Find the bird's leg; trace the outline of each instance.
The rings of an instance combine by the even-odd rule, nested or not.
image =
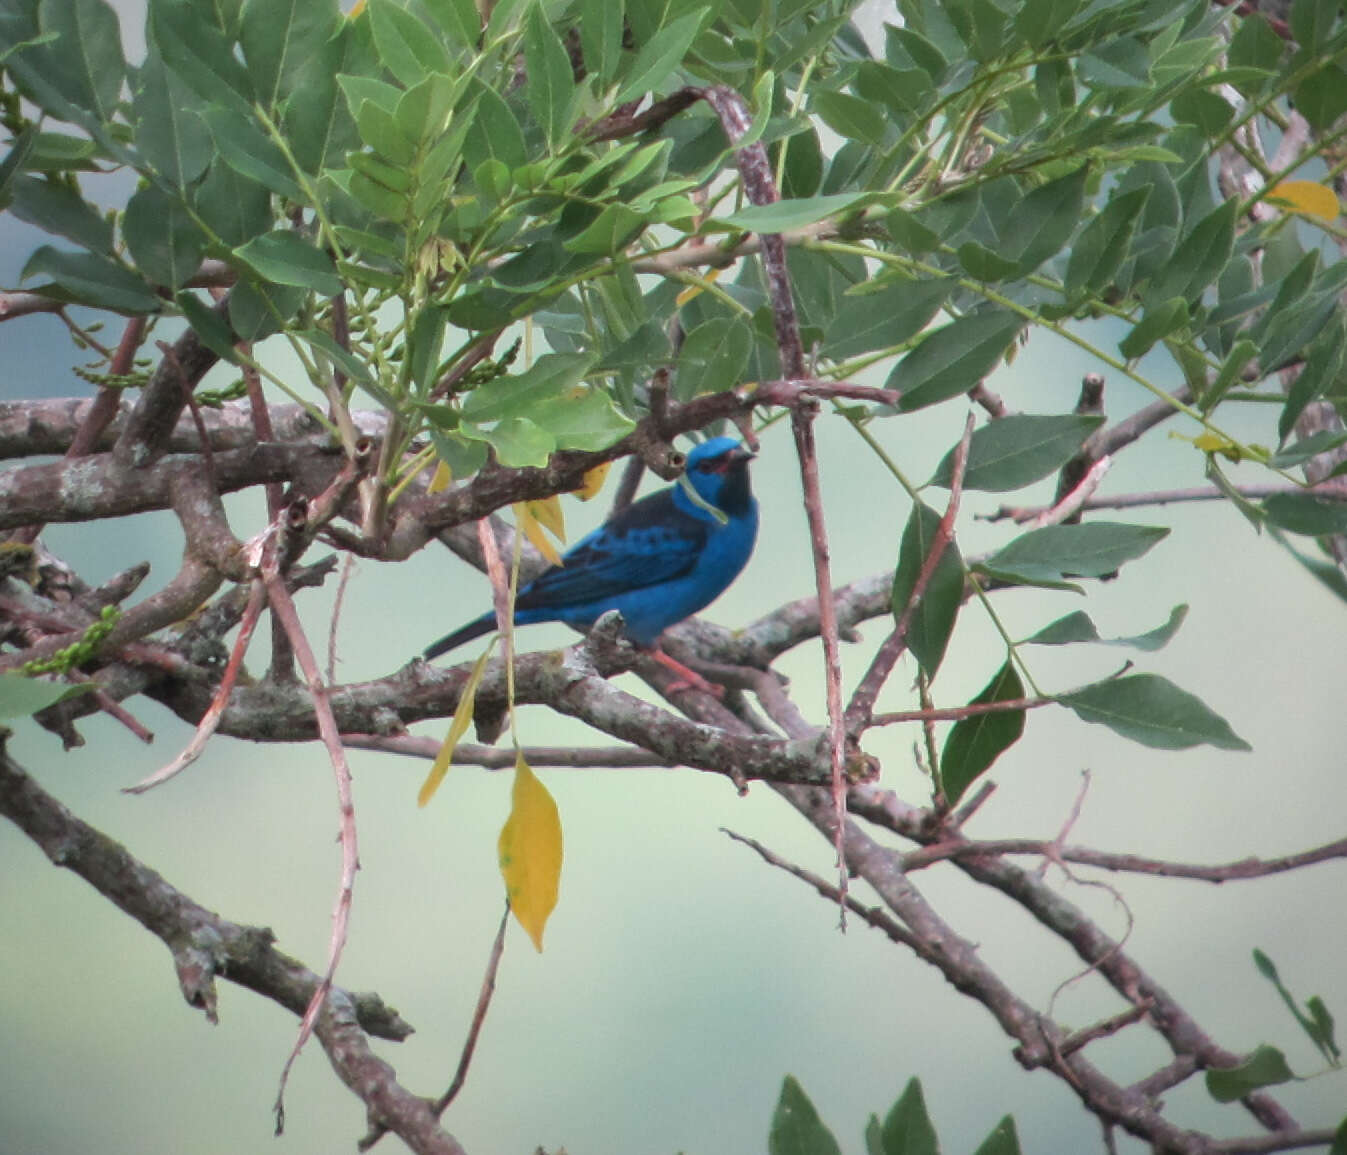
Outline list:
[[[689,689],[699,690],[722,700],[725,694],[725,687],[709,681],[703,676],[664,652],[657,643],[649,651],[651,657],[676,675],[679,679],[666,688],[666,692],[671,693]]]

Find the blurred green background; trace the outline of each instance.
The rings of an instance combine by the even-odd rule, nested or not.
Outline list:
[[[795,1073],[847,1151],[860,1152],[866,1116],[886,1111],[910,1075],[920,1075],[946,1152],[971,1151],[1005,1112],[1015,1113],[1025,1152],[1102,1151],[1098,1126],[1057,1079],[1023,1073],[988,1015],[856,919],[840,934],[836,909],[719,832],[729,826],[828,876],[831,848],[761,785],[741,799],[724,779],[687,770],[541,770],[566,828],[566,873],[541,956],[512,925],[498,988],[466,1087],[444,1121],[470,1152],[731,1153],[762,1151],[783,1074]],[[1181,601],[1193,609],[1175,641],[1142,663],[1202,697],[1254,746],[1253,754],[1148,751],[1058,710],[1031,713],[1024,738],[993,769],[999,788],[969,829],[975,837],[1054,837],[1089,770],[1093,779],[1071,842],[1193,862],[1285,854],[1343,835],[1341,723],[1345,607],[1226,505],[1202,504],[1119,515],[1175,532],[1118,580],[1076,596],[1026,591],[996,597],[1016,637],[1084,607],[1108,636],[1153,628]],[[7,826],[0,827],[0,1025],[7,1055],[0,1085],[0,1150],[9,1155],[350,1151],[364,1130],[363,1113],[311,1042],[290,1083],[286,1135],[272,1139],[271,1103],[297,1020],[254,995],[222,983],[218,1028],[183,1003],[163,946]],[[139,798],[118,792],[173,757],[191,730],[152,702],[129,704],[158,737],[148,748],[102,716],[81,724],[88,744],[68,755],[32,722],[18,725],[10,750],[56,796],[196,899],[235,921],[272,926],[283,949],[321,968],[338,868],[335,792],[321,748],[214,741],[203,758],[175,781]],[[427,810],[414,805],[425,762],[352,752],[362,861],[341,985],[380,991],[418,1030],[404,1045],[377,1044],[410,1089],[437,1095],[453,1075],[503,901],[494,844],[509,803],[510,776],[456,767]],[[1262,946],[1300,997],[1318,992],[1341,1017],[1347,998],[1341,862],[1297,874],[1222,886],[1110,875],[1135,918],[1127,948],[1228,1048],[1275,1043],[1300,1073],[1318,1070],[1315,1055],[1249,957]],[[485,579],[437,547],[401,565],[358,564],[342,615],[340,680],[385,675],[489,602]],[[842,422],[819,421],[822,478],[838,583],[892,568],[908,505],[881,467]],[[813,588],[790,433],[780,424],[767,431],[753,480],[763,504],[763,537],[748,570],[708,615],[736,627]],[[1020,994],[1041,1006],[1081,965],[1018,910],[939,865],[916,881]],[[147,592],[176,572],[182,539],[169,514],[51,529],[43,540],[93,583],[145,558],[154,566]],[[40,316],[0,325],[0,397],[85,395],[68,366],[80,359],[58,321]],[[1091,363],[1068,344],[1039,333],[990,383],[1015,411],[1068,410]],[[1121,456],[1105,484],[1109,493],[1202,484],[1202,455],[1163,428]],[[924,480],[958,435],[966,410],[956,404],[878,424],[875,431],[911,479]],[[965,611],[935,690],[941,704],[959,704],[981,689],[1004,657],[998,636],[973,607]],[[1098,676],[1119,664],[1117,650],[1068,647],[1031,653],[1038,680],[1057,690]],[[916,803],[924,797],[910,726],[872,732],[864,746],[884,761],[883,783]],[[1090,1051],[1116,1078],[1140,1078],[1168,1058],[1136,1027]],[[1290,1086],[1278,1094],[1305,1123],[1336,1123],[1347,1095],[1339,1075]],[[1229,1135],[1253,1130],[1239,1109],[1218,1108],[1196,1082],[1169,1095],[1183,1122]],[[1100,981],[1087,976],[1057,996],[1056,1017],[1078,1027],[1120,1009]],[[815,643],[780,662],[807,717],[822,722],[821,652]],[[973,519],[996,508],[992,495],[966,497],[959,545],[969,555],[1010,539],[1016,529]],[[530,745],[593,741],[581,726],[529,708],[520,729]],[[1129,919],[1108,891],[1049,876],[1116,935]],[[0,218],[0,282],[14,285],[32,237],[10,217]],[[843,653],[849,690],[887,626],[877,620]],[[1109,380],[1105,401],[1115,420],[1150,399],[1128,383]],[[573,538],[601,519],[613,484],[595,503],[565,503]],[[880,708],[912,708],[910,660],[892,678]],[[325,637],[332,589],[302,599],[312,636]],[[240,538],[263,525],[259,500],[228,502]],[[574,639],[564,627],[530,627],[520,644],[540,648]],[[1255,409],[1236,435],[1271,441]],[[138,17],[125,17],[128,58],[140,56]],[[1118,337],[1099,324],[1091,338],[1109,348]],[[262,668],[264,636],[248,665]]]

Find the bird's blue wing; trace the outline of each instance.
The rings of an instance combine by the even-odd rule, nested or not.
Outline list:
[[[711,526],[682,512],[673,502],[671,491],[663,491],[635,503],[579,542],[563,558],[564,565],[547,570],[520,592],[515,605],[521,610],[557,608],[584,605],[676,579],[692,569],[705,544]]]

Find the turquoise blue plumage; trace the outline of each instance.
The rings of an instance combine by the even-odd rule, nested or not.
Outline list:
[[[693,500],[680,482],[633,503],[567,551],[560,566],[553,566],[518,591],[515,607],[516,625],[557,620],[585,630],[610,609],[621,612],[628,636],[643,648],[654,649],[661,632],[705,608],[728,587],[744,568],[755,546],[759,510],[750,488],[748,464],[752,457],[734,437],[716,437],[695,447],[688,455],[684,479],[703,504]],[[425,657],[431,659],[496,628],[495,615],[487,612],[427,648]]]

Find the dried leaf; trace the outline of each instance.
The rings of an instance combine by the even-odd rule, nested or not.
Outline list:
[[[498,848],[500,866],[511,908],[516,918],[541,953],[543,929],[557,902],[563,857],[562,830],[555,801],[519,752],[517,756],[510,814],[501,831]]]
[[[473,717],[475,705],[475,696],[482,680],[487,662],[495,645],[494,638],[476,661],[462,692],[447,735],[437,754],[431,769],[418,795],[418,806],[425,807],[440,785],[448,771],[454,750],[465,733]]]
[[[562,565],[561,555],[544,531],[549,531],[564,544],[565,540],[564,515],[557,497],[553,496],[544,500],[514,503],[513,508],[518,526],[532,545],[553,565]]]
[[[452,474],[447,464],[440,460],[437,464],[431,479],[427,487],[427,495],[433,495],[439,493],[447,489],[452,479]]]
[[[1294,180],[1280,182],[1266,194],[1266,199],[1279,206],[1301,215],[1316,216],[1331,221],[1340,215],[1341,207],[1333,190],[1329,187],[1313,181]]]
[[[693,284],[681,291],[676,298],[676,306],[681,309],[693,299],[704,291],[704,286],[700,284]],[[708,271],[704,274],[702,279],[707,283],[714,283],[718,278],[723,270],[716,268]]]
[[[600,492],[611,467],[612,462],[605,462],[586,472],[581,486],[573,492],[576,496],[585,501],[590,500]]]

